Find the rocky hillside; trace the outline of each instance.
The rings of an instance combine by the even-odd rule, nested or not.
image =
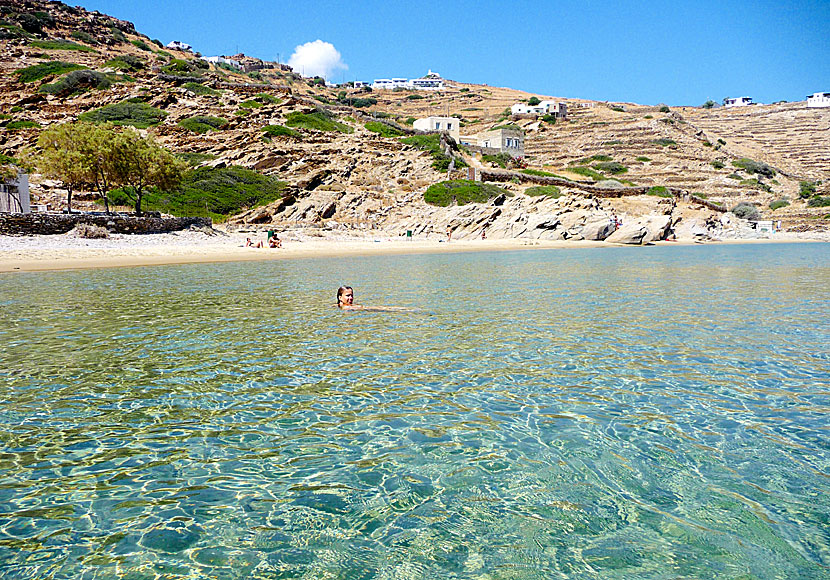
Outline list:
[[[282,200],[264,207],[250,209],[231,219],[231,223],[283,227],[294,225],[443,232],[448,225],[462,235],[512,236],[602,239],[607,233],[594,231],[598,223],[623,214],[629,223],[654,223],[654,216],[667,216],[668,227],[657,227],[658,233],[719,228],[725,224],[717,208],[729,209],[741,202],[753,203],[766,218],[781,220],[790,230],[828,229],[830,208],[809,206],[799,197],[800,181],[818,182],[816,193],[830,195],[830,110],[806,109],[805,102],[727,110],[653,107],[568,99],[570,118],[554,123],[506,118],[510,104],[535,96],[510,89],[452,82],[441,93],[395,92],[369,93],[349,88],[329,88],[300,77],[284,67],[237,54],[246,71],[200,61],[194,53],[169,50],[137,31],[130,22],[45,0],[0,0],[0,152],[15,157],[34,147],[40,130],[48,125],[76,120],[84,113],[131,99],[164,111],[162,123],[143,129],[172,151],[209,166],[237,165],[276,176],[288,183]],[[431,154],[401,142],[400,134],[410,132],[413,119],[431,114],[449,114],[461,117],[463,135],[512,121],[526,130],[526,163],[528,169],[565,178],[540,198],[523,195],[532,184],[526,173],[500,176],[503,193],[484,203],[440,208],[423,201],[426,188],[449,177],[434,167]],[[32,175],[34,200],[59,211],[65,203],[60,184]],[[461,153],[468,164],[488,171],[496,166],[475,156]],[[774,175],[753,173],[739,160],[748,159],[774,171]],[[193,126],[193,117],[213,117],[216,131]],[[597,195],[596,181],[616,192],[612,195]],[[643,185],[673,199],[643,195]],[[769,204],[783,199],[791,204],[774,210]],[[81,195],[91,209],[96,194]]]

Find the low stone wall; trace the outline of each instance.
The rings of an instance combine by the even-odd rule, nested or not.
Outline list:
[[[558,177],[538,176],[515,171],[481,170],[480,174],[482,181],[503,182],[517,179],[521,182],[528,182],[543,185],[552,185],[576,188],[593,194],[598,197],[613,198],[646,194],[651,187],[647,186],[623,187],[614,189],[604,188],[592,183],[572,181]],[[666,187],[667,191],[675,197],[682,195],[678,189]]]
[[[95,214],[75,213],[71,214],[41,213],[20,214],[14,213],[0,213],[0,235],[46,235],[67,233],[79,224],[90,224],[102,227],[113,233],[146,234],[179,231],[193,226],[201,228],[212,228],[211,218],[193,217],[162,217],[153,215],[141,217],[124,214]]]

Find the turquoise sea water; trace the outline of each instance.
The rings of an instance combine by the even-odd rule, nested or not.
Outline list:
[[[0,275],[0,578],[331,578],[344,579],[697,578],[830,578],[830,245],[794,245],[665,247],[396,256]],[[341,312],[331,306],[340,283],[354,285],[358,303],[415,307],[415,313]]]

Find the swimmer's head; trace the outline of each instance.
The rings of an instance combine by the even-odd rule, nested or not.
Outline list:
[[[337,306],[341,308],[344,306],[349,306],[353,305],[354,295],[352,287],[348,286],[342,286],[338,288],[337,295]]]

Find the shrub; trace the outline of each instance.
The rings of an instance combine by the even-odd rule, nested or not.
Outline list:
[[[541,102],[541,100],[534,96],[535,97],[531,97],[528,101],[528,105],[533,106],[539,105]]]
[[[555,199],[561,197],[561,192],[559,187],[552,185],[545,185],[543,186],[534,186],[529,188],[524,191],[526,195],[534,197],[539,196],[544,196]]]
[[[743,158],[732,162],[732,166],[740,168],[751,174],[758,174],[770,178],[774,177],[776,173],[774,169],[765,163],[754,161],[747,158]]]
[[[90,47],[66,40],[34,40],[29,42],[29,45],[46,50],[69,50],[83,52],[97,52],[96,50]]]
[[[830,206],[830,196],[821,196],[817,195],[809,199],[807,203],[808,207],[825,207]]]
[[[673,139],[667,138],[662,138],[654,140],[653,139],[652,143],[660,146],[666,147],[671,146],[675,146],[678,144]]]
[[[606,179],[606,177],[600,173],[590,168],[582,166],[577,166],[575,167],[569,167],[568,171],[591,178],[594,181],[602,181]]]
[[[80,223],[76,225],[70,233],[71,236],[87,239],[98,239],[109,238],[109,231],[104,227],[93,224]]]
[[[454,202],[458,205],[465,205],[469,203],[485,203],[502,194],[508,194],[505,190],[493,185],[469,180],[451,180],[432,185],[424,193],[425,202],[435,206],[447,207]]]
[[[761,216],[756,206],[746,202],[741,202],[731,210],[733,214],[742,219],[753,220],[758,220]]]
[[[710,163],[713,168],[718,169],[723,169],[725,166],[723,162],[718,160],[715,160]]]
[[[145,63],[141,58],[128,54],[124,54],[109,60],[104,63],[104,67],[108,67],[123,71],[138,71],[145,68]]]
[[[603,143],[604,146],[610,146],[621,145],[623,141],[619,140],[611,140]]]
[[[653,119],[653,116],[651,115],[646,115],[645,114],[644,119]]]
[[[96,39],[92,36],[84,31],[77,30],[72,32],[70,36],[75,39],[85,43],[90,44],[97,45],[98,43]]]
[[[347,125],[335,120],[331,114],[321,111],[310,113],[292,112],[287,115],[286,125],[290,127],[302,128],[327,132],[353,133],[353,129]]]
[[[178,125],[193,132],[201,134],[222,129],[228,124],[227,120],[222,118],[211,116],[196,116],[181,120],[179,120]]]
[[[429,134],[427,135],[416,135],[400,139],[404,143],[410,145],[418,149],[429,152],[433,158],[432,168],[444,172],[448,170],[452,158],[444,154],[440,145],[440,134]],[[466,167],[466,163],[461,159],[455,159],[456,167]]]
[[[185,89],[196,95],[200,95],[215,96],[220,94],[220,91],[219,91],[196,82],[189,82],[182,85]]]
[[[141,129],[156,125],[162,122],[167,115],[166,112],[139,101],[133,100],[129,100],[109,105],[79,115],[79,120],[95,123],[103,123],[108,122],[118,125],[129,125]]]
[[[604,162],[613,160],[610,156],[600,154],[589,157],[584,158],[575,163],[580,164],[585,164],[590,163],[596,161],[602,161]]]
[[[370,98],[352,98],[348,99],[348,104],[354,107],[358,108],[362,108],[372,106],[377,104],[377,99],[369,97]]]
[[[738,174],[734,172],[727,176],[728,179],[738,180],[739,181],[743,181],[743,177]]]
[[[268,104],[280,104],[283,100],[267,93],[259,93],[254,96],[254,98],[261,102]]]
[[[799,196],[803,199],[807,199],[815,195],[816,191],[816,184],[812,182],[808,181],[800,181],[799,184],[800,188],[799,192]]]
[[[245,209],[269,203],[280,198],[286,183],[254,171],[235,166],[223,168],[199,167],[188,172],[176,190],[167,192],[151,189],[145,194],[143,205],[146,209],[182,216],[206,216],[220,222],[228,217]],[[111,194],[111,200],[118,205],[131,205],[124,191],[115,190]]]
[[[783,207],[789,206],[790,202],[784,198],[780,198],[769,203],[769,208],[773,211]]]
[[[252,99],[241,102],[238,106],[241,108],[247,109],[251,109],[262,108],[264,105],[258,101]]]
[[[551,124],[555,124],[557,119],[555,115],[549,114],[547,114],[541,117],[542,121]]]
[[[659,112],[664,113],[668,113],[670,112],[670,108],[668,107],[669,106],[663,105],[659,107]]]
[[[525,174],[543,177],[560,177],[556,175],[545,171],[530,168],[526,169],[519,170],[520,172]]]
[[[234,110],[234,115],[237,116],[242,117],[247,116],[252,112],[248,109],[239,109],[235,111]]]
[[[142,50],[150,52],[154,52],[153,48],[140,39],[136,39],[138,40],[134,40],[130,41],[133,45]]]
[[[365,128],[370,131],[381,135],[389,138],[402,136],[403,134],[400,130],[380,122],[369,122],[365,124]]]
[[[411,94],[406,97],[407,100],[419,100],[425,98],[421,95],[415,94]]]
[[[669,191],[667,187],[663,186],[653,186],[646,191],[647,195],[655,196],[667,198],[674,197]]]
[[[718,138],[717,141],[718,144],[722,145],[726,145],[726,141],[721,138]]]
[[[0,21],[0,40],[9,40],[23,38],[28,38],[30,35],[24,30],[18,26],[5,22]]]
[[[14,130],[32,128],[36,128],[40,126],[39,124],[33,121],[29,120],[21,120],[17,121],[13,121],[6,124],[5,128],[9,130]]]
[[[18,75],[18,80],[25,83],[33,82],[50,75],[59,75],[76,70],[85,69],[86,67],[72,63],[57,61],[49,61],[51,62],[41,63],[17,70],[14,74]]]
[[[484,154],[481,158],[482,162],[487,162],[492,163],[502,168],[506,168],[513,163],[513,158],[510,154],[506,153],[500,153],[496,154]]]
[[[710,109],[715,108],[716,104],[715,102],[711,100],[707,100],[702,106],[702,108],[706,109]]]
[[[645,156],[640,156],[636,158],[636,161],[641,162],[650,162],[651,160],[651,159]]]
[[[462,88],[458,91],[462,93],[469,92],[470,89],[468,88]]]
[[[411,117],[407,117],[404,121],[404,124],[409,125],[413,125],[416,119],[416,118],[409,116]]]
[[[111,80],[104,73],[88,70],[75,70],[57,80],[55,83],[42,85],[37,92],[62,96],[64,97],[78,93],[88,89],[108,89],[112,84]]]
[[[622,106],[616,105],[612,106],[610,106],[610,109],[617,112],[625,112],[625,110]]]
[[[216,158],[216,156],[211,154],[191,152],[189,153],[179,153],[175,156],[180,159],[189,165],[194,166],[206,161],[212,160]]]
[[[771,192],[772,188],[757,179],[745,179],[741,181],[741,185],[754,188],[763,190],[767,192]]]
[[[628,171],[626,167],[622,164],[618,162],[612,161],[605,161],[593,165],[593,168],[599,171],[606,173],[615,174],[619,174],[624,173]]]
[[[280,125],[268,125],[263,128],[263,130],[267,135],[272,137],[279,136],[285,136],[293,138],[301,138],[301,134],[287,127]]]

